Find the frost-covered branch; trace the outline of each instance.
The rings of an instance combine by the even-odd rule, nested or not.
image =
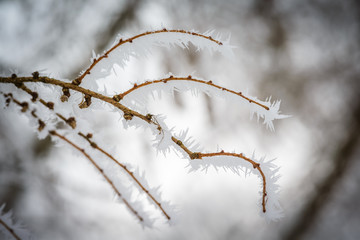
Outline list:
[[[171,218],[167,212],[163,208],[161,203],[155,199],[155,198],[151,193],[136,177],[134,173],[135,172],[130,171],[127,166],[121,163],[110,154],[100,147],[95,142],[91,140],[92,136],[92,134],[88,134],[86,135],[80,132],[78,134],[88,141],[91,146],[92,147],[96,149],[105,155],[113,161],[119,166],[130,176],[132,180],[136,182],[136,183],[140,188],[155,204],[169,221]]]
[[[111,179],[104,173],[104,169],[103,169],[91,158],[89,154],[86,153],[84,149],[78,146],[67,138],[53,130],[48,132],[53,136],[55,136],[66,142],[79,151],[85,156],[104,178],[108,183],[114,191],[116,194],[123,202],[130,211],[142,222],[145,221],[143,217],[139,215],[138,211],[135,210],[131,205],[122,195],[116,187]]]
[[[251,159],[245,156],[241,153],[240,154],[221,151],[219,152],[211,153],[193,152],[186,147],[182,141],[174,137],[172,137],[172,141],[178,145],[182,149],[186,152],[191,160],[198,159],[202,159],[207,157],[222,156],[229,156],[242,159],[250,163],[253,167],[253,168],[258,170],[262,178],[263,189],[262,192],[262,210],[265,214],[266,210],[266,198],[267,194],[266,187],[266,178],[260,166],[260,163],[258,163]]]
[[[118,37],[110,48],[101,55],[93,54],[90,66],[81,73],[78,78],[68,81],[42,76],[37,71],[28,77],[23,77],[13,74],[9,77],[0,77],[0,84],[14,86],[30,95],[32,99],[25,101],[17,100],[12,94],[14,90],[10,88],[10,93],[4,95],[6,99],[4,104],[8,106],[11,101],[20,106],[22,112],[28,115],[36,129],[40,138],[50,134],[53,138],[67,143],[89,160],[131,212],[142,222],[146,224],[151,222],[138,204],[130,201],[130,192],[117,177],[115,171],[120,168],[131,181],[133,185],[146,195],[150,203],[154,204],[168,220],[172,220],[171,211],[172,207],[168,203],[160,201],[161,198],[157,188],[150,188],[144,178],[136,171],[130,170],[130,165],[121,163],[116,159],[114,154],[101,147],[101,142],[95,141],[92,134],[84,134],[92,131],[87,129],[89,118],[94,110],[104,109],[108,105],[121,115],[123,127],[135,126],[150,129],[155,137],[153,146],[160,152],[165,154],[173,148],[182,153],[184,157],[190,160],[189,164],[193,170],[210,166],[228,168],[237,173],[244,168],[246,173],[250,172],[260,177],[262,186],[261,211],[268,219],[275,220],[281,218],[281,208],[277,199],[278,184],[276,184],[278,168],[269,161],[253,157],[249,158],[242,153],[218,152],[206,153],[195,148],[184,134],[178,135],[165,124],[163,116],[151,114],[147,111],[148,93],[164,91],[170,93],[174,91],[200,91],[212,96],[220,97],[246,105],[250,110],[251,116],[256,114],[258,119],[262,118],[268,129],[274,130],[273,120],[289,117],[280,113],[280,101],[271,102],[270,99],[262,101],[245,93],[226,88],[207,80],[191,76],[183,77],[175,77],[170,74],[166,77],[156,80],[135,83],[130,89],[124,90],[112,96],[99,90],[97,83],[110,74],[110,71],[116,63],[124,68],[130,57],[138,57],[145,56],[150,53],[153,46],[161,46],[165,47],[178,46],[185,48],[192,42],[199,50],[207,48],[211,52],[217,51],[226,56],[232,57],[232,48],[228,41],[222,41],[212,37],[213,32],[208,32],[203,34],[192,31],[163,29],[155,31],[150,31],[128,38]],[[62,129],[57,128],[56,123],[62,121],[70,127]],[[104,164],[104,155],[110,164]],[[81,144],[86,141],[88,149]],[[36,105],[42,105],[42,109],[38,109]],[[28,111],[31,105],[35,109]]]
[[[122,45],[126,43],[133,43],[134,40],[140,38],[151,35],[154,35],[162,33],[174,33],[194,36],[208,40],[218,45],[223,45],[223,43],[222,42],[212,38],[211,36],[206,36],[206,34],[201,34],[194,31],[176,30],[168,30],[165,28],[161,30],[151,31],[150,31],[143,33],[137,35],[126,39],[121,38],[114,43],[113,46],[102,55],[100,56],[96,56],[95,53],[93,54],[92,63],[79,77],[73,80],[73,84],[77,85],[81,84],[82,80],[86,77],[84,76],[91,74],[92,69],[101,61],[106,58],[109,58],[109,55],[115,50]]]

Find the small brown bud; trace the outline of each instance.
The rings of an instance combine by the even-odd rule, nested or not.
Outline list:
[[[37,118],[36,111],[37,110],[33,110],[32,109],[31,114],[34,118]]]
[[[117,102],[118,102],[122,99],[122,95],[120,94],[118,95],[114,95],[112,99]]]
[[[32,92],[30,93],[32,97],[31,101],[34,102],[36,101],[38,97],[38,93],[36,92]]]
[[[46,125],[42,120],[38,119],[39,126],[38,129],[39,133],[40,132],[44,129]]]
[[[197,152],[194,152],[190,154],[190,159],[201,159],[201,153]]]
[[[79,108],[81,108],[81,109],[89,107],[91,104],[91,96],[87,95],[85,95],[85,99],[79,104]]]
[[[67,119],[66,122],[71,128],[75,129],[76,127],[76,121],[74,117],[71,117]]]
[[[68,101],[68,97],[66,95],[62,95],[60,98],[61,102],[67,102]]]
[[[47,102],[46,105],[49,109],[53,110],[54,108],[54,103],[52,102]]]
[[[151,121],[151,120],[153,116],[152,114],[147,114],[146,117],[147,120],[150,121]]]
[[[17,76],[14,72],[11,76],[12,79],[16,79],[17,77]]]
[[[178,140],[177,139],[176,144],[180,146],[181,145],[183,144],[182,141]]]
[[[190,75],[186,78],[191,79],[192,79],[192,76]]]
[[[23,102],[19,105],[22,107],[21,112],[26,112],[27,111],[29,106],[27,102]]]
[[[36,71],[32,73],[32,75],[34,79],[38,79],[39,77],[39,73],[40,72]]]
[[[125,113],[124,114],[124,119],[128,121],[128,120],[132,120],[133,116],[133,114],[127,112]]]
[[[90,146],[91,144],[91,147],[96,148],[97,148],[97,144],[95,142],[91,142]]]
[[[259,167],[261,165],[258,163],[254,163],[253,166],[254,169]]]
[[[86,136],[86,138],[92,138],[93,136],[93,134],[92,133],[88,133]]]
[[[80,85],[81,81],[81,80],[77,78],[73,80],[72,83],[72,84],[77,86]]]

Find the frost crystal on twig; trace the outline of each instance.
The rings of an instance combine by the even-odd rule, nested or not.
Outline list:
[[[108,147],[101,139],[101,134],[92,131],[91,120],[97,111],[110,111],[117,112],[125,129],[131,127],[149,129],[154,137],[152,146],[160,153],[166,155],[173,150],[189,161],[189,171],[206,170],[210,167],[228,170],[237,174],[253,174],[259,177],[261,184],[260,212],[267,220],[279,220],[283,214],[277,196],[279,187],[276,182],[279,177],[277,173],[278,168],[273,164],[273,160],[268,161],[263,158],[249,157],[242,153],[220,151],[214,152],[205,152],[196,141],[188,136],[188,131],[183,131],[177,135],[174,126],[168,126],[165,122],[165,116],[148,112],[148,98],[156,94],[192,91],[195,94],[202,92],[212,97],[220,97],[248,108],[252,119],[255,114],[258,120],[262,119],[267,128],[274,132],[274,120],[289,117],[280,113],[280,101],[260,100],[245,93],[226,88],[212,80],[207,80],[192,76],[175,76],[169,73],[166,77],[135,83],[130,89],[124,89],[112,96],[107,93],[105,84],[105,93],[99,87],[99,82],[109,75],[115,64],[124,68],[131,57],[137,58],[149,55],[153,46],[188,48],[191,42],[199,50],[207,49],[211,52],[219,52],[226,57],[233,57],[232,48],[228,40],[223,41],[211,31],[202,34],[196,31],[172,30],[165,29],[145,32],[132,37],[118,37],[110,48],[101,54],[97,54],[93,51],[89,66],[76,78],[71,81],[51,78],[35,72],[31,76],[23,77],[14,74],[9,77],[0,77],[2,87],[0,103],[7,107],[17,106],[20,111],[27,116],[40,139],[50,135],[58,145],[69,146],[93,166],[111,188],[119,202],[123,203],[130,212],[143,226],[153,226],[153,219],[144,209],[143,202],[132,197],[134,188],[164,216],[168,222],[174,222],[174,208],[169,202],[162,199],[159,187],[151,187],[145,178],[136,167],[122,162],[117,152]],[[1,226],[9,232],[15,232],[19,228],[0,213]],[[25,97],[20,93],[26,93]]]

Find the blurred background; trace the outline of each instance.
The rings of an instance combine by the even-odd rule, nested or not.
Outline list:
[[[229,60],[216,53],[196,52],[196,47],[166,49],[154,47],[151,57],[130,60],[126,68],[116,70],[120,81],[133,83],[142,79],[156,79],[170,72],[176,75],[192,75],[211,80],[220,85],[239,91],[246,91],[262,100],[268,97],[282,100],[281,111],[293,117],[275,122],[276,131],[272,133],[261,124],[250,120],[248,110],[239,108],[238,104],[200,94],[196,97],[187,93],[175,94],[175,98],[165,97],[148,102],[153,113],[166,115],[168,127],[175,127],[177,132],[189,128],[189,133],[206,151],[227,150],[275,158],[275,162],[280,168],[280,199],[286,216],[278,222],[268,223],[258,215],[259,180],[252,176],[246,177],[212,169],[206,172],[187,173],[186,161],[174,154],[163,157],[152,148],[149,133],[134,129],[124,130],[112,114],[98,114],[93,121],[94,131],[99,130],[109,147],[118,147],[119,159],[137,166],[144,171],[151,187],[160,185],[164,199],[172,202],[179,208],[177,224],[169,227],[161,218],[154,229],[143,229],[122,205],[114,203],[111,191],[98,174],[81,156],[74,155],[68,147],[54,148],[49,138],[39,141],[25,118],[18,112],[1,110],[0,119],[0,204],[5,203],[33,234],[35,239],[272,239],[360,239],[360,192],[358,186],[360,182],[360,129],[360,2],[354,0],[276,1],[272,0],[240,1],[230,0],[222,1],[208,0],[158,1],[136,0],[130,1],[56,0],[0,0],[0,72],[3,77],[15,72],[21,75],[30,75],[33,71],[64,79],[74,79],[89,63],[92,49],[99,54],[111,45],[118,34],[134,35],[144,31],[163,28],[204,31],[215,30],[225,38],[231,35],[230,42],[234,47],[235,59]]]

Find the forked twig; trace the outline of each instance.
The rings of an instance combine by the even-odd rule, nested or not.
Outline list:
[[[134,173],[129,170],[126,165],[125,165],[121,163],[117,160],[110,154],[100,147],[94,142],[90,139],[89,135],[86,135],[80,132],[78,134],[82,137],[88,141],[91,146],[92,147],[96,149],[105,155],[109,158],[119,166],[126,171],[126,172],[137,184],[149,197],[159,208],[167,219],[170,220],[171,218],[168,213],[164,210],[160,202],[158,202],[155,198],[141,183],[135,176]]]
[[[104,170],[93,160],[89,154],[87,154],[83,148],[81,148],[73,142],[64,136],[60,134],[54,130],[50,130],[49,133],[50,135],[55,136],[66,142],[72,146],[74,148],[82,153],[100,173],[105,179],[111,187],[115,192],[117,196],[121,199],[129,210],[142,222],[144,221],[143,216],[142,218],[139,214],[123,196],[110,179],[104,172]],[[7,94],[3,93],[4,97],[8,99],[23,108],[20,110],[25,113],[28,109],[29,104],[26,102],[21,102],[14,98],[12,94],[10,93]],[[31,116],[36,119],[38,119],[40,125],[38,129],[39,132],[43,130],[45,126],[45,123],[36,115],[35,110],[31,111]]]
[[[54,130],[52,130],[48,132],[53,136],[57,136],[57,137],[71,145],[71,146],[81,152],[95,167],[110,185],[117,195],[124,203],[128,208],[141,222],[144,221],[143,216],[142,218],[139,214],[130,204],[122,195],[119,191],[115,186],[114,184],[104,172],[104,170],[87,154],[84,149],[81,148],[77,145],[64,136],[58,133]]]

